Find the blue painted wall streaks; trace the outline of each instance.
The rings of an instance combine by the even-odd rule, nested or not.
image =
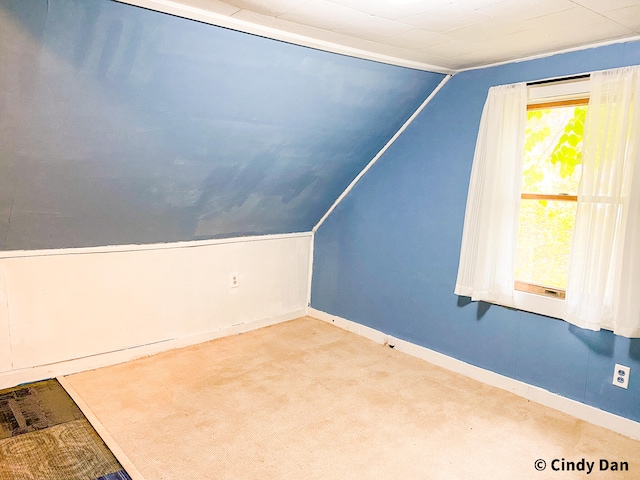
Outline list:
[[[457,271],[467,191],[481,112],[489,88],[494,85],[541,79],[640,63],[640,43],[625,43],[460,73],[453,77],[336,209],[316,233],[311,303],[313,307],[360,323],[490,370],[640,422],[640,380],[632,375],[628,391],[611,385],[614,363],[629,365],[632,372],[640,372],[640,339],[628,340],[605,331],[597,332],[582,330],[559,320],[485,304],[471,303],[453,294]]]
[[[105,0],[0,0],[0,250],[29,249],[178,241],[245,235],[309,231],[345,188],[438,84],[443,75],[386,65],[291,45]]]

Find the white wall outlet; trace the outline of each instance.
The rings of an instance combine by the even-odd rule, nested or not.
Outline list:
[[[613,379],[613,385],[623,388],[627,389],[629,380],[630,371],[630,367],[618,364],[615,364]]]
[[[239,287],[239,274],[236,272],[230,274],[230,287],[231,289]]]

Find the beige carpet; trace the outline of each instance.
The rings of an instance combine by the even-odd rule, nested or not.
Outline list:
[[[591,478],[640,479],[640,443],[505,392],[447,371],[313,319],[303,318],[263,329],[72,376],[66,378],[146,480],[193,479],[559,479]],[[628,463],[629,471],[599,471],[599,459]],[[582,459],[595,463],[593,472],[566,471],[572,464],[580,468]],[[539,458],[548,464],[543,472],[533,468]],[[564,471],[551,471],[552,460],[557,468],[566,467]]]

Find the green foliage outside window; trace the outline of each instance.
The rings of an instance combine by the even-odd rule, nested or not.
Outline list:
[[[528,112],[525,146],[522,191],[526,193],[558,195],[577,195],[582,163],[582,140],[587,110],[587,105],[532,110]],[[521,204],[515,278],[520,281],[565,290],[576,208],[576,202],[537,199],[529,200],[522,199]]]

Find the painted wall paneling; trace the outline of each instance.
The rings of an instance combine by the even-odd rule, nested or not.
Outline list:
[[[293,313],[301,314],[306,306],[311,234],[299,234],[251,241],[230,242],[205,245],[124,251],[82,252],[10,257],[0,258],[0,276],[7,279],[0,296],[8,299],[7,319],[12,335],[0,336],[4,340],[9,338],[13,370],[19,370],[189,337],[200,338],[208,333]],[[230,273],[239,273],[239,287],[230,289]]]
[[[10,336],[8,309],[5,272],[0,268],[0,372],[11,370],[12,366],[11,361],[12,363]]]

